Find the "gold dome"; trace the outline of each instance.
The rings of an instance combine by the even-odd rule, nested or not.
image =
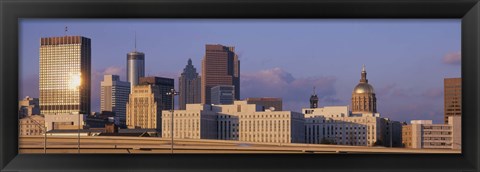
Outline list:
[[[370,94],[375,93],[373,88],[370,84],[366,83],[360,83],[354,88],[353,93],[357,93],[359,94],[366,93]]]

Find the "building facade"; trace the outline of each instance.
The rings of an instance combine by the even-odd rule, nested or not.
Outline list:
[[[28,96],[21,100],[19,102],[19,109],[18,107],[19,113],[19,118],[22,118],[33,115],[38,115],[40,114],[39,99],[37,98],[32,98]]]
[[[402,131],[402,140],[404,147],[408,148],[433,149],[461,149],[461,116],[449,116],[448,124],[433,124],[431,120],[412,120],[410,125],[404,125]]]
[[[214,110],[218,111],[218,138],[222,140],[236,140],[250,142],[286,143],[304,143],[304,119],[303,114],[289,111],[272,111],[268,109],[262,112],[262,107],[254,104],[248,104],[247,101],[234,101],[234,104],[228,105],[214,105]]]
[[[262,110],[270,109],[272,106],[274,109],[274,111],[282,111],[283,109],[283,105],[282,100],[281,98],[267,97],[260,97],[258,98],[248,98],[244,99],[246,100],[248,104],[254,104],[258,105],[262,107]]]
[[[179,109],[184,110],[186,109],[186,104],[194,104],[201,103],[201,79],[192,63],[191,59],[189,59],[187,64],[179,78]]]
[[[62,37],[55,37],[41,38],[40,43],[40,70],[39,81],[40,97],[39,101],[41,114],[79,113],[86,114],[90,113],[91,62],[91,39],[79,36],[64,36]]]
[[[19,136],[42,135],[45,133],[45,119],[43,116],[39,115],[29,115],[31,116],[27,116],[19,120]]]
[[[233,104],[233,102],[235,99],[235,86],[231,85],[218,85],[211,88],[211,104],[217,105],[228,104]]]
[[[341,145],[364,146],[369,146],[384,145],[385,129],[385,119],[380,118],[378,114],[374,115],[370,114],[351,114],[347,106],[328,106],[321,108],[305,108],[301,110],[305,115],[305,137],[306,143],[319,144],[332,144]]]
[[[186,110],[178,110],[174,111],[174,138],[212,139],[227,140],[235,140],[249,142],[288,143],[304,143],[304,121],[303,114],[289,111],[274,111],[268,110],[262,111],[260,106],[253,104],[249,104],[245,101],[236,101],[233,104],[223,105],[187,104]],[[171,111],[162,111],[163,134],[166,137],[170,136]]]
[[[461,94],[462,96],[461,82],[461,78],[445,78],[444,81],[444,120],[445,124],[449,124],[448,117],[451,116],[461,116],[462,112],[462,101]]]
[[[127,104],[127,127],[131,129],[135,128],[146,129],[154,129],[161,130],[161,114],[162,108],[160,102],[161,96],[157,85],[150,85],[136,85],[133,89],[129,96],[129,100]]]
[[[172,109],[173,105],[172,103],[172,99],[171,95],[167,95],[166,93],[171,91],[169,90],[174,89],[174,79],[161,77],[142,77],[140,78],[139,79],[139,85],[156,85],[160,96],[161,97],[159,102],[161,107],[166,110]]]
[[[126,82],[120,81],[120,77],[117,75],[104,75],[104,79],[101,83],[101,111],[114,112],[116,120],[116,124],[125,123],[126,121],[126,106],[130,92],[130,83]]]
[[[191,139],[217,139],[217,113],[212,110],[210,105],[194,104],[186,104],[186,110],[174,110],[174,119],[173,130],[174,138]],[[162,113],[162,136],[166,138],[171,138],[172,124],[172,112],[168,110],[164,110]]]
[[[47,132],[51,130],[69,130],[84,129],[85,123],[85,119],[87,115],[83,114],[75,113],[71,113],[67,114],[48,114],[44,115],[45,121],[45,125]]]
[[[218,85],[231,85],[235,86],[235,100],[240,100],[240,62],[235,52],[235,47],[229,47],[217,44],[218,45],[206,45],[206,49],[205,54],[202,60],[201,92],[202,99],[201,102],[203,104],[211,104],[211,88]]]
[[[144,77],[145,75],[145,53],[136,51],[136,47],[134,52],[127,53],[127,80],[130,84],[130,88],[132,92],[133,86],[137,85],[140,77]]]
[[[354,89],[352,93],[352,112],[355,113],[375,113],[377,112],[376,97],[375,92],[373,88],[369,83],[368,85],[367,73],[364,65],[362,69],[360,82],[357,85]]]

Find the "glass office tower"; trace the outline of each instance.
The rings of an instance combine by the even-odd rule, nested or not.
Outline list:
[[[40,76],[39,80],[40,92],[40,106],[41,114],[75,113],[86,114],[90,113],[91,67],[91,39],[80,36],[64,36],[62,37],[55,37],[41,38],[40,43]]]

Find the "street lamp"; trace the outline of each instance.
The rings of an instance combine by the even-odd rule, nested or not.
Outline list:
[[[81,75],[81,73],[77,73],[79,74],[72,74],[70,78],[70,83],[69,83],[70,88],[73,88],[78,89],[79,94],[79,98],[82,99],[83,91]],[[80,121],[81,111],[79,111],[78,116],[78,138],[77,151],[79,155],[80,153],[80,128],[81,126]],[[79,103],[81,103],[81,100],[79,100]]]
[[[172,88],[169,92],[166,93],[166,95],[170,95],[172,96],[172,100],[171,115],[172,115],[171,118],[171,153],[173,154],[174,137],[174,131],[173,127],[174,123],[174,97],[176,94],[177,96],[179,92],[176,92],[175,89]]]

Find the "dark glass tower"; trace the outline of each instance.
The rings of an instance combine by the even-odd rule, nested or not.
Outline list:
[[[201,103],[201,79],[197,72],[195,67],[192,65],[192,61],[190,58],[179,79],[179,105],[181,110],[185,110],[186,108],[186,104],[192,104]]]

